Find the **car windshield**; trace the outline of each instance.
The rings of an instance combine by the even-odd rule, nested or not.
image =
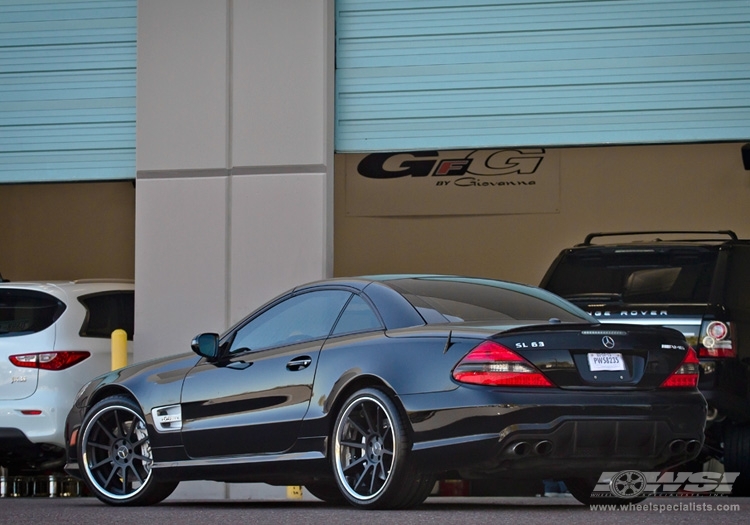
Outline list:
[[[618,248],[609,247],[570,251],[559,263],[545,288],[563,297],[574,299],[597,294],[602,301],[647,302],[682,302],[703,303],[707,302],[718,253],[718,249],[701,247],[686,247],[677,249],[637,247]]]
[[[554,295],[532,287],[480,279],[458,278],[421,277],[388,281],[390,286],[402,293],[429,323],[451,322],[500,321],[511,321],[515,320],[547,322],[554,319],[564,322],[592,322],[592,318],[578,308]]]
[[[54,297],[44,293],[30,290],[18,289],[0,289],[0,337],[18,336],[42,331],[52,325],[60,316],[65,309],[65,305]]]

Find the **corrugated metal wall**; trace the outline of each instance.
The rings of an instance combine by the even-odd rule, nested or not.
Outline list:
[[[0,183],[54,181],[135,179],[135,169],[136,0],[0,0]]]
[[[336,152],[385,151],[482,147],[665,143],[749,140],[750,136],[750,0],[504,0],[336,0]]]

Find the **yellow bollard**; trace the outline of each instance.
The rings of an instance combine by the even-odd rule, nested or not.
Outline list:
[[[114,370],[127,366],[127,332],[122,329],[115,329],[111,335],[111,368]]]

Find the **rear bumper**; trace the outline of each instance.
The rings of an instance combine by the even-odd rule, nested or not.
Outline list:
[[[539,393],[531,397],[517,394],[503,395],[507,403],[468,405],[454,410],[425,412],[421,410],[409,412],[415,434],[414,455],[424,468],[439,471],[460,471],[463,478],[497,476],[504,474],[558,477],[577,475],[597,474],[606,470],[638,469],[643,470],[662,470],[689,461],[699,454],[703,445],[706,416],[706,401],[700,393],[634,393],[624,396],[620,393],[585,393],[582,398],[568,392],[562,395]],[[412,408],[431,401],[426,397],[422,399],[408,399],[404,402]],[[488,395],[481,393],[468,394],[469,398]],[[439,433],[441,439],[429,439]]]
[[[46,469],[53,468],[63,465],[65,458],[65,450],[57,445],[50,443],[40,443],[32,442],[22,430],[16,428],[0,427],[0,465],[7,466],[13,468],[18,467],[24,469]]]

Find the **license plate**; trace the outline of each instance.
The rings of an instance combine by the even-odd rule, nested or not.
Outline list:
[[[588,353],[588,361],[591,371],[625,371],[625,365],[622,354],[618,353]]]

